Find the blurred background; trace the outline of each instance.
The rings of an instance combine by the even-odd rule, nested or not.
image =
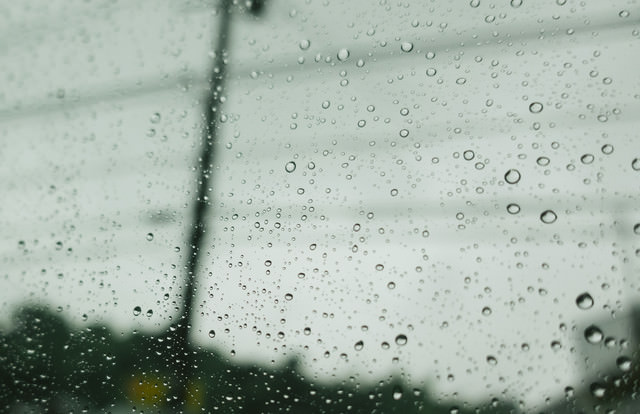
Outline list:
[[[437,412],[635,413],[639,411],[640,267],[640,143],[637,130],[640,110],[640,6],[637,1],[510,0],[431,1],[205,0],[36,0],[0,5],[0,182],[4,196],[0,208],[0,382],[0,412]]]

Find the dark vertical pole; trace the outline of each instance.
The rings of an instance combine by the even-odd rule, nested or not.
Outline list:
[[[192,376],[193,363],[191,351],[188,346],[188,337],[191,324],[194,300],[196,293],[195,277],[199,269],[201,252],[206,248],[203,246],[208,208],[211,197],[209,189],[213,166],[217,129],[218,111],[221,105],[220,97],[222,96],[226,70],[225,54],[228,46],[232,15],[231,10],[232,0],[221,0],[217,44],[214,50],[214,61],[209,80],[211,90],[205,103],[205,127],[203,133],[201,155],[199,161],[198,189],[193,214],[193,225],[191,233],[186,266],[187,275],[182,293],[183,307],[174,331],[171,335],[173,342],[174,385],[175,389],[172,393],[174,399],[173,404],[174,412],[186,411],[187,389],[188,383]]]

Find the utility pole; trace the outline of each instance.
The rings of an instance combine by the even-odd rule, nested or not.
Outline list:
[[[187,272],[182,293],[183,307],[173,331],[169,333],[172,340],[172,361],[174,378],[171,404],[174,412],[185,412],[189,380],[192,379],[194,362],[188,338],[193,316],[193,304],[197,292],[196,275],[200,269],[202,253],[205,249],[204,243],[209,206],[211,201],[210,188],[218,129],[219,110],[222,105],[221,98],[224,93],[224,85],[226,74],[229,38],[234,4],[233,0],[221,0],[219,7],[220,12],[213,66],[209,78],[210,91],[205,102],[204,115],[205,120],[199,164],[197,197],[194,204],[193,218],[185,268]],[[244,4],[252,15],[258,15],[263,10],[264,0],[254,0]]]

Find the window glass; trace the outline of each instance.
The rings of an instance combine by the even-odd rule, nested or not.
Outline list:
[[[638,6],[635,1],[376,1],[311,1],[223,2],[146,0],[137,2],[32,2],[3,7],[0,109],[0,170],[6,195],[2,207],[2,317],[2,408],[9,412],[82,410],[184,412],[634,412],[638,405],[638,275],[640,271],[640,149],[635,130],[638,101]]]

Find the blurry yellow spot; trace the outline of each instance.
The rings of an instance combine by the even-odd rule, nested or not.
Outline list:
[[[140,375],[131,379],[127,388],[127,393],[128,397],[132,402],[143,405],[154,406],[161,404],[165,399],[167,388],[158,377],[146,375]]]

